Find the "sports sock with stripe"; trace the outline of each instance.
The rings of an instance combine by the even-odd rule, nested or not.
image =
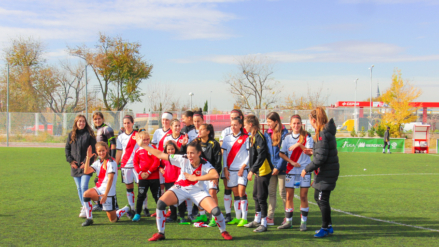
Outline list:
[[[127,196],[128,202],[131,208],[134,209],[135,207],[135,196],[133,191],[135,190],[131,189],[127,189]]]
[[[256,212],[254,221],[258,223],[261,223],[261,212]]]
[[[156,219],[157,227],[159,232],[163,234],[165,233],[165,225],[166,219],[165,214],[165,210],[162,210],[156,209],[156,215],[157,213]]]
[[[119,218],[120,219],[124,214],[128,212],[129,208],[130,207],[127,206],[123,207],[123,208],[116,211],[116,215],[118,219]]]
[[[241,201],[239,196],[235,196],[234,201],[234,208],[236,216],[237,219],[241,219],[242,218],[241,205]]]
[[[222,213],[219,216],[215,217],[215,220],[219,228],[221,233],[225,231],[226,231],[226,225],[224,217]]]
[[[225,210],[226,214],[232,213],[231,212],[232,199],[231,192],[233,191],[229,190],[225,190],[224,197],[224,202]]]
[[[245,196],[241,197],[240,198],[241,202],[240,203],[242,214],[242,219],[247,220],[248,210],[248,202],[246,194]]]
[[[306,222],[307,220],[309,209],[309,207],[305,208],[300,208],[301,212],[301,221],[302,221]]]
[[[86,214],[87,219],[91,219],[93,218],[92,213],[92,209],[91,198],[85,197],[83,198]]]
[[[293,213],[294,209],[292,208],[287,208],[285,211],[285,217],[288,222],[291,222],[292,221]]]

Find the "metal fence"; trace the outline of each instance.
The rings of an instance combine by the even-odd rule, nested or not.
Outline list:
[[[71,131],[76,116],[82,113],[21,113],[13,112],[9,113],[9,123],[7,123],[7,113],[0,111],[0,142],[6,142],[6,126],[9,126],[10,141],[49,142],[64,142],[67,134]],[[119,112],[102,112],[104,116],[106,124],[114,128],[116,135],[123,124],[123,117],[126,115],[132,115],[135,120],[135,126],[138,128],[145,128],[152,134],[156,129],[161,127],[161,112],[138,113],[129,111],[123,111]],[[283,123],[289,128],[289,121],[291,116],[298,113],[302,118],[306,129],[312,132],[312,128],[309,123],[308,118],[311,110],[260,110],[255,112],[248,111],[244,111],[244,114],[252,113],[258,116],[264,128],[266,128],[266,117],[270,112],[275,111],[279,114]],[[218,111],[211,113],[204,112],[205,122],[213,124],[217,137],[223,129],[230,125],[230,111]],[[360,131],[362,126],[367,131],[370,125],[380,120],[382,115],[387,110],[379,108],[374,108],[371,115],[366,107],[358,117],[356,124],[356,129]],[[337,126],[340,127],[347,121],[355,118],[354,109],[350,108],[328,108],[326,112],[329,118],[333,118]],[[439,124],[435,119],[439,119],[439,115],[431,113],[428,118],[432,127],[432,132],[436,130]],[[174,118],[181,119],[183,111],[173,111]],[[90,125],[93,126],[91,118],[93,113],[89,113],[87,119]],[[339,135],[349,134],[348,130],[340,130]],[[418,112],[418,121],[422,121],[422,112]]]

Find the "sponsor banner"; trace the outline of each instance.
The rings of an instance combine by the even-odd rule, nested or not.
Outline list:
[[[337,144],[337,148],[339,152],[382,152],[384,146],[384,142],[382,138],[336,138]],[[405,138],[390,138],[390,148],[391,152],[404,153],[405,147]],[[387,146],[386,151],[387,153]]]

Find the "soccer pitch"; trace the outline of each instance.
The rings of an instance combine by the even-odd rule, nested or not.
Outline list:
[[[290,246],[294,245],[307,246],[340,246],[437,246],[439,239],[439,192],[438,188],[439,174],[439,155],[411,154],[340,153],[341,174],[336,187],[331,196],[331,207],[336,210],[332,212],[335,235],[322,239],[313,239],[313,232],[320,228],[321,221],[320,212],[313,199],[314,189],[309,190],[310,209],[307,232],[300,232],[298,228],[300,223],[299,200],[295,199],[295,209],[293,221],[294,230],[276,230],[284,216],[281,200],[278,195],[278,207],[276,211],[276,226],[270,226],[268,232],[256,234],[249,229],[230,226],[226,228],[234,238],[233,242],[222,240],[218,228],[196,228],[186,225],[166,224],[166,241],[154,243],[146,241],[157,231],[154,218],[142,218],[140,222],[131,222],[125,215],[117,224],[111,224],[103,212],[94,213],[94,225],[89,227],[80,227],[84,219],[78,218],[80,206],[74,181],[70,176],[70,166],[65,162],[64,149],[34,148],[0,148],[0,176],[1,180],[0,213],[0,246],[20,246],[24,245],[47,246],[135,246],[139,245],[200,246]],[[124,186],[120,182],[120,175],[117,186],[119,206],[127,204]],[[249,221],[254,218],[254,204],[252,198],[252,182],[247,189],[249,196]],[[150,211],[156,207],[150,194],[148,200]],[[223,210],[223,188],[219,195],[221,209]]]

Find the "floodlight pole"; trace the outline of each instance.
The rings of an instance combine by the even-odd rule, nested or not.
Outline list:
[[[354,126],[355,124],[354,129],[355,127],[357,132],[358,130],[358,128],[356,128],[357,124],[357,106],[356,108],[357,100],[357,83],[359,79],[357,78],[355,81],[355,99],[354,110],[355,108],[354,113],[354,118],[355,116]]]
[[[9,64],[8,62],[7,69],[7,99],[6,103],[7,109],[7,121],[6,125],[7,139],[7,147],[9,147],[9,131],[10,133],[9,126],[10,119],[9,116],[9,77],[10,69]]]
[[[370,121],[372,121],[372,70],[374,66],[373,64],[369,69],[370,69],[371,76],[370,91]]]
[[[86,93],[85,100],[86,101],[85,107],[86,115],[85,113],[87,121],[88,121],[88,88],[87,84],[88,86],[87,77],[87,64],[85,67],[85,93]]]

